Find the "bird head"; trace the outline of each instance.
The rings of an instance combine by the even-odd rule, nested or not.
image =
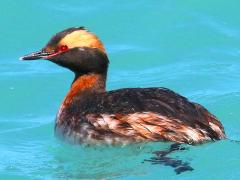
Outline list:
[[[98,37],[94,34],[90,32],[83,27],[79,27],[75,28],[69,28],[62,31],[53,36],[46,45],[39,51],[28,54],[20,58],[22,60],[36,60],[41,59],[48,60],[55,63],[59,65],[67,68],[74,72],[79,74],[94,73],[106,73],[109,61],[104,47],[102,43]]]

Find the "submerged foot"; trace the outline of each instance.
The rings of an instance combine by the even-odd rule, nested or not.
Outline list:
[[[172,144],[169,149],[161,151],[156,151],[152,153],[156,155],[156,156],[149,159],[145,159],[144,161],[150,162],[153,164],[163,164],[163,165],[172,167],[176,173],[177,174],[179,174],[186,171],[193,171],[194,169],[190,166],[189,162],[184,162],[181,160],[174,158],[168,157],[166,156],[170,154],[173,152],[178,151],[182,151],[187,149],[185,147],[181,147],[181,145],[177,143],[174,144]]]

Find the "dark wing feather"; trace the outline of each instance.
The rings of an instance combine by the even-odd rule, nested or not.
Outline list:
[[[184,97],[166,88],[130,88],[128,89],[123,89],[112,91],[106,93],[87,96],[87,95],[80,99],[76,99],[73,105],[70,109],[72,115],[81,117],[89,115],[99,116],[99,118],[90,118],[89,122],[96,128],[100,127],[100,129],[113,132],[122,136],[128,128],[130,132],[134,131],[133,136],[137,137],[136,132],[139,138],[140,137],[148,139],[164,138],[167,140],[171,140],[170,134],[177,139],[177,137],[182,135],[182,139],[190,137],[183,137],[188,133],[182,134],[176,133],[177,131],[181,132],[179,128],[183,129],[187,127],[186,131],[191,130],[199,130],[199,133],[211,139],[221,139],[225,137],[224,130],[220,122],[202,106],[198,104],[190,102]],[[118,122],[119,127],[124,123],[126,128],[114,128],[109,127],[113,121]],[[98,121],[101,119],[108,120],[110,119],[104,126],[99,126]],[[150,113],[146,119],[141,118],[140,114],[145,112]],[[148,129],[150,126],[159,127],[156,132],[152,132]],[[129,119],[133,119],[135,117],[134,121],[129,121]],[[167,122],[165,126],[163,122]],[[104,117],[109,114],[109,117]],[[169,128],[173,126],[176,128]],[[185,142],[189,142],[184,140],[183,140]]]

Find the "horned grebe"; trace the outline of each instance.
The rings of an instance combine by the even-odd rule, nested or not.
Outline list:
[[[44,48],[40,51],[23,56],[21,60],[28,60],[45,59],[69,69],[75,73],[75,78],[68,93],[65,98],[61,106],[57,115],[55,127],[55,132],[63,137],[76,143],[93,144],[117,144],[147,141],[171,141],[179,143],[186,143],[191,144],[200,143],[211,140],[218,140],[226,138],[222,124],[218,121],[216,117],[207,111],[203,106],[189,101],[184,97],[166,88],[128,88],[110,91],[106,91],[105,87],[109,60],[104,47],[102,43],[97,36],[82,27],[69,28],[54,35]]]

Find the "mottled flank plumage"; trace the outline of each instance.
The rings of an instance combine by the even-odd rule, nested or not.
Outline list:
[[[57,121],[58,130],[60,134],[64,134],[71,137],[74,142],[87,143],[93,144],[98,143],[107,143],[114,144],[145,141],[173,141],[181,143],[200,143],[209,140],[218,140],[225,137],[223,128],[219,121],[204,108],[198,104],[192,103],[185,98],[165,88],[145,88],[143,89],[137,88],[131,89],[122,89],[114,91],[90,94],[85,94],[84,97],[75,97],[70,105],[64,108],[64,112],[61,112]],[[71,121],[66,121],[65,119],[69,119]]]
[[[198,104],[190,102],[184,97],[166,88],[130,88],[122,89],[106,92],[106,81],[108,65],[109,61],[102,43],[94,34],[82,28],[70,28],[55,35],[40,52],[32,53],[23,57],[22,60],[30,60],[42,58],[49,60],[59,65],[67,68],[75,73],[75,78],[68,93],[63,102],[57,115],[55,131],[59,135],[75,143],[94,144],[123,144],[135,142],[150,141],[173,141],[179,143],[186,143],[191,144],[200,143],[211,140],[219,140],[225,138],[224,128],[214,115],[208,112],[205,108]]]

